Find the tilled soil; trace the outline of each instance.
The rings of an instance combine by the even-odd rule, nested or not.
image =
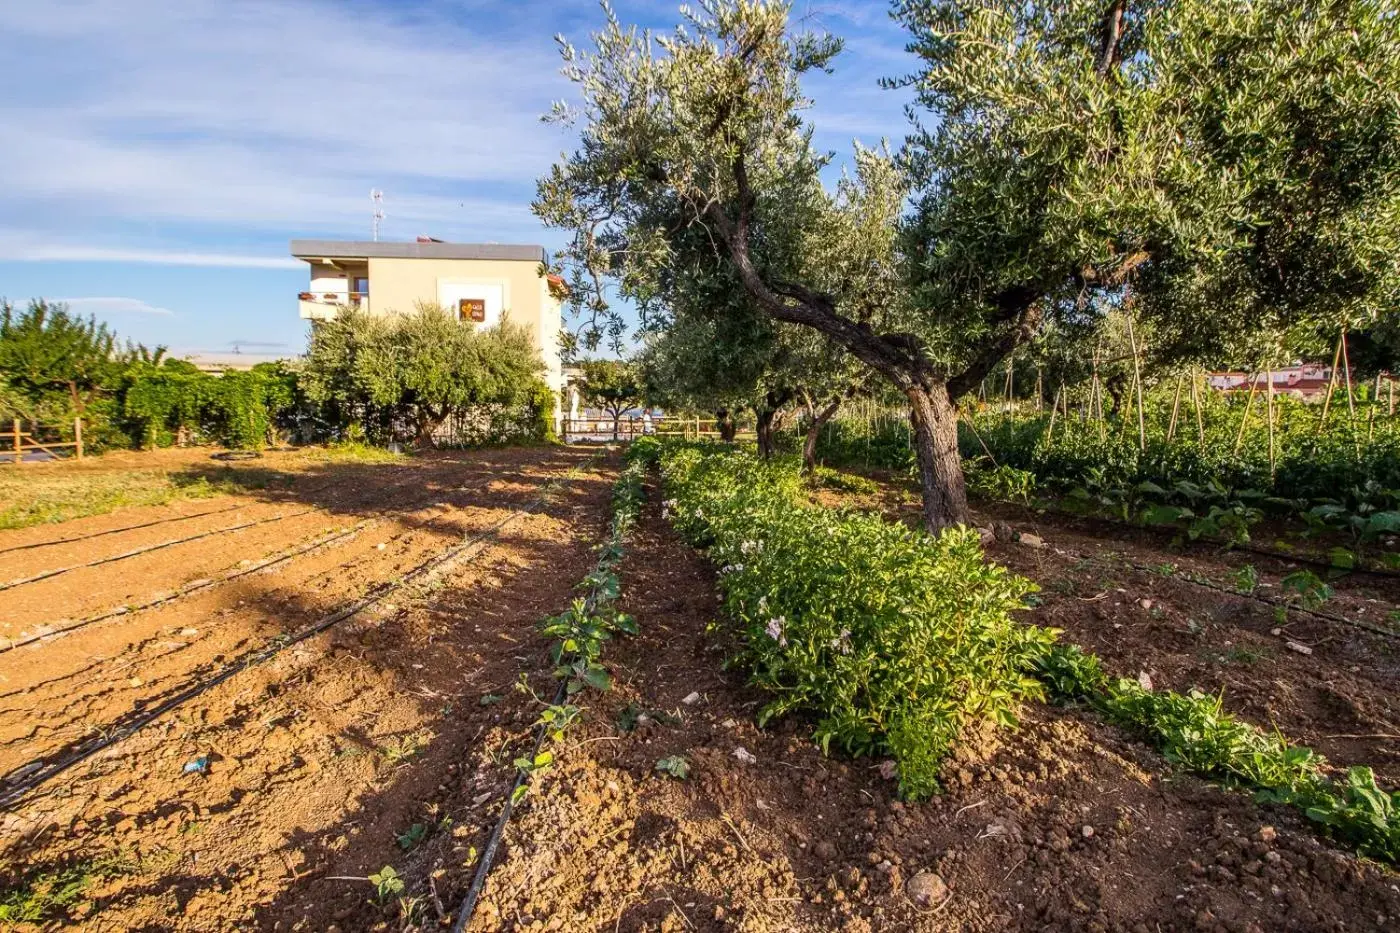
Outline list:
[[[807,739],[808,727],[796,717],[758,731],[752,717],[762,698],[721,665],[728,646],[714,596],[714,569],[680,542],[660,518],[653,487],[645,516],[626,549],[622,607],[637,617],[643,634],[611,644],[606,658],[618,684],[606,695],[590,696],[583,722],[557,749],[558,765],[542,776],[506,834],[506,844],[471,930],[791,931],[990,930],[1386,930],[1400,923],[1400,883],[1394,873],[1321,842],[1299,814],[1174,773],[1160,756],[1088,714],[1031,705],[1017,731],[973,730],[946,768],[947,792],[923,804],[901,804],[877,761],[825,758]],[[657,773],[659,758],[684,755],[691,769],[684,781]]]
[[[89,888],[75,914],[51,916],[95,930],[272,928],[280,923],[305,929],[372,928],[406,908],[394,896],[376,904],[367,874],[395,862],[408,871],[405,851],[431,835],[448,844],[473,824],[470,813],[433,800],[439,785],[479,780],[464,773],[481,756],[496,779],[496,752],[531,714],[511,688],[516,676],[549,671],[534,623],[563,609],[593,559],[591,547],[606,522],[612,467],[589,450],[554,448],[422,456],[402,464],[303,464],[295,477],[259,493],[107,515],[47,528],[52,539],[90,538],[45,548],[32,529],[0,539],[0,560],[23,554],[23,570],[0,570],[10,580],[75,559],[85,562],[237,521],[244,514],[310,509],[304,523],[270,522],[264,536],[216,535],[49,579],[71,581],[24,605],[35,616],[26,629],[112,608],[112,599],[141,601],[203,578],[216,580],[268,555],[299,548],[336,528],[352,532],[259,571],[0,654],[0,767],[14,780],[123,729],[147,711],[232,669],[230,678],[189,698],[144,729],[69,769],[22,800],[2,817],[6,886],[77,866],[89,875]],[[431,579],[410,586],[259,665],[242,669],[242,661],[515,516]],[[443,891],[450,903],[466,870],[460,857]],[[421,828],[408,846],[397,839],[417,823]]]

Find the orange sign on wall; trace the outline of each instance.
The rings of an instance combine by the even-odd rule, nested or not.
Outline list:
[[[459,320],[464,321],[471,321],[481,323],[485,321],[486,317],[485,301],[481,299],[474,299],[464,298],[459,300],[458,304]]]

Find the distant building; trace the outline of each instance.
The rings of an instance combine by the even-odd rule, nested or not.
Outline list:
[[[565,387],[559,341],[562,324],[563,280],[542,273],[547,256],[542,246],[528,245],[448,243],[421,236],[417,242],[380,242],[312,240],[291,240],[291,255],[309,264],[309,287],[297,296],[300,317],[319,321],[333,318],[345,307],[355,307],[376,315],[411,312],[417,303],[435,303],[455,314],[464,326],[487,327],[506,319],[529,328],[545,365],[544,379],[559,398]]]
[[[261,363],[269,363],[288,358],[285,354],[281,355],[234,352],[215,353],[195,352],[186,354],[180,357],[193,365],[199,370],[207,373],[218,374],[229,371],[246,371]]]
[[[1249,392],[1252,386],[1259,392],[1267,391],[1271,376],[1275,394],[1286,395],[1305,401],[1320,400],[1325,396],[1331,379],[1331,367],[1311,364],[1274,369],[1271,373],[1219,372],[1208,374],[1207,381],[1211,388],[1225,392]]]

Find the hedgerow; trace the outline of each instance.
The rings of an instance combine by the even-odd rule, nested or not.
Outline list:
[[[939,766],[969,719],[982,718],[1013,725],[1019,701],[1045,695],[1041,682],[1025,673],[1053,642],[1053,631],[1015,623],[1011,615],[1034,585],[984,560],[975,531],[955,528],[936,539],[875,517],[803,506],[797,461],[762,462],[747,453],[696,446],[661,446],[660,459],[668,497],[666,508],[682,535],[719,565],[724,607],[743,637],[738,659],[773,698],[759,711],[760,722],[791,712],[815,715],[817,742],[856,754],[888,754],[896,760],[901,792],[914,799],[936,792]]]

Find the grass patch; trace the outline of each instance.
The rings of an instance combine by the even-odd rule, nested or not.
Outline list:
[[[0,512],[0,529],[11,529],[64,522],[128,507],[162,505],[179,500],[206,498],[238,491],[248,485],[234,479],[232,470],[227,477],[202,475],[192,478],[157,470],[143,470],[47,475],[28,474],[21,468],[0,472],[0,500],[8,503]]]
[[[340,463],[345,462],[376,464],[403,462],[408,459],[408,454],[396,453],[389,450],[358,442],[345,442],[318,448],[309,448],[302,452],[311,461]]]
[[[98,882],[130,871],[132,866],[119,858],[110,856],[80,862],[66,867],[49,867],[36,870],[23,877],[14,887],[0,889],[0,924],[42,924],[71,917],[72,910],[88,902],[88,891]]]

